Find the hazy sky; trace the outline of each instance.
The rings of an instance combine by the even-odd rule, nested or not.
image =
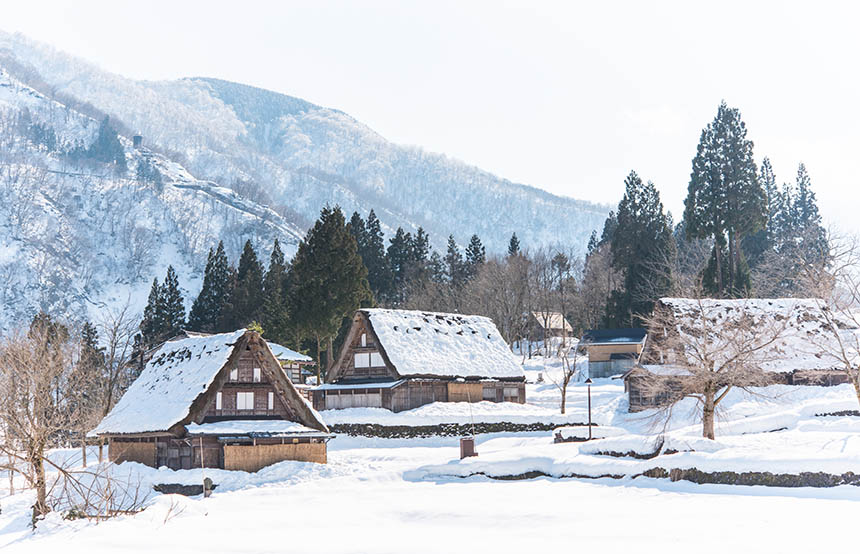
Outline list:
[[[729,2],[629,3],[591,2],[317,2],[165,2],[148,0],[133,2],[6,2],[0,10],[0,29],[20,32],[87,59],[111,71],[140,79],[167,79],[188,76],[214,76],[275,90],[345,111],[394,141],[445,153],[515,181],[533,185],[558,194],[615,204],[622,196],[624,176],[632,169],[658,186],[667,207],[680,219],[692,159],[701,129],[713,118],[721,98],[742,111],[758,160],[769,155],[780,181],[793,180],[798,162],[806,162],[825,218],[844,228],[860,230],[856,209],[860,195],[860,173],[854,166],[860,150],[860,10],[850,3]]]

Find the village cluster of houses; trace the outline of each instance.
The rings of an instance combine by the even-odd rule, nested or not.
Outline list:
[[[313,359],[263,339],[257,332],[245,330],[213,335],[184,333],[154,350],[141,374],[92,434],[107,442],[109,459],[114,462],[135,461],[151,466],[178,469],[205,467],[252,471],[286,459],[326,463],[326,445],[332,436],[319,411],[359,407],[382,408],[397,412],[436,402],[526,402],[524,369],[489,317],[388,309],[362,309],[357,312],[335,363],[322,384],[307,384]],[[661,350],[659,337],[650,339],[645,329],[588,330],[578,341],[588,360],[589,378],[624,378],[631,412],[659,405],[663,398],[644,384],[665,378],[668,389],[684,377],[669,354]],[[785,320],[798,334],[772,345],[779,355],[773,357],[790,363],[774,363],[772,370],[786,384],[839,384],[845,377],[812,348],[803,348],[795,338],[817,336],[826,324],[808,300],[773,300],[754,303],[759,316]],[[695,315],[687,299],[662,299],[659,306],[672,312],[677,331],[692,326]],[[534,314],[546,341],[550,336],[568,336],[573,330],[561,314]],[[748,301],[712,300],[712,307],[722,322],[749,315]]]

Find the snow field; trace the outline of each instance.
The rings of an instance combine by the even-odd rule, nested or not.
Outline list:
[[[673,547],[705,552],[741,551],[807,552],[811,549],[845,551],[860,492],[859,487],[843,486],[828,489],[726,486],[629,477],[651,467],[696,467],[701,470],[841,473],[860,469],[860,417],[815,415],[858,408],[852,387],[771,387],[760,396],[731,392],[718,418],[717,441],[701,439],[693,405],[679,405],[664,430],[651,413],[628,414],[620,380],[597,380],[591,388],[593,420],[601,426],[624,430],[624,434],[584,443],[552,444],[552,432],[502,433],[477,436],[478,458],[458,459],[458,438],[390,439],[339,436],[330,442],[328,465],[284,461],[253,474],[209,469],[204,471],[218,486],[210,499],[153,494],[144,512],[103,522],[65,521],[54,513],[33,532],[28,527],[32,494],[28,491],[0,498],[0,549],[4,552],[171,552],[187,550],[214,552],[537,552],[550,549],[593,548],[608,551],[664,552]],[[560,425],[587,420],[587,386],[573,382],[568,392],[568,415],[558,416],[558,390],[550,381],[528,385],[528,405],[479,403],[471,406],[475,421],[491,418],[508,421],[516,417],[538,421],[558,417]],[[365,421],[391,425],[419,425],[470,420],[468,404],[435,404],[399,414],[369,410],[322,411],[326,423]],[[113,470],[133,475],[145,486],[161,483],[201,484],[202,470],[171,471],[124,463]],[[477,471],[497,476],[537,470],[548,474],[623,475],[622,479],[535,479],[505,482],[472,473]],[[662,433],[664,450],[678,450],[649,460],[603,455],[604,451],[652,453]],[[535,359],[525,369],[530,382],[538,370],[551,377],[558,367]],[[79,457],[78,450],[56,451],[56,457]],[[0,495],[7,484],[0,474]]]

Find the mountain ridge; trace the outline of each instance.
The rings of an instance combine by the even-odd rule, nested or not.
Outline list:
[[[274,91],[215,78],[192,77],[169,81],[136,81],[109,72],[20,35],[0,34],[0,48],[16,59],[31,66],[57,90],[91,104],[144,134],[144,140],[155,148],[179,154],[184,165],[199,178],[215,181],[240,190],[248,189],[253,199],[268,205],[298,225],[307,227],[325,204],[340,204],[346,212],[377,210],[387,235],[400,225],[408,231],[423,225],[437,248],[442,248],[449,233],[463,245],[473,233],[480,235],[490,252],[503,252],[510,235],[515,231],[524,245],[535,247],[558,243],[583,250],[591,231],[600,227],[610,207],[551,194],[530,185],[513,182],[443,154],[429,152],[419,147],[396,145],[346,113]]]

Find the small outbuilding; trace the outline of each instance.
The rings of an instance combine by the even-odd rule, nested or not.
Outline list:
[[[326,443],[332,436],[322,419],[298,393],[267,344],[256,332],[243,329],[230,333],[207,335],[196,334],[166,342],[154,352],[141,373],[116,405],[92,433],[108,441],[108,458],[114,462],[135,461],[149,466],[176,469],[203,467],[251,471],[285,460],[326,463]]]
[[[305,385],[307,377],[313,375],[311,369],[315,364],[314,360],[310,357],[304,354],[295,351],[273,342],[268,342],[269,347],[275,357],[281,365],[288,377],[294,385]]]
[[[326,383],[313,389],[313,405],[318,410],[360,407],[381,407],[397,412],[434,402],[510,402],[525,403],[525,376],[521,366],[490,319],[482,316],[386,309],[363,309],[356,312],[337,361],[326,377]]]
[[[631,369],[639,362],[646,344],[647,334],[646,330],[641,328],[628,328],[624,329],[601,329],[589,330],[585,332],[579,343],[579,347],[586,351],[588,358],[588,370],[590,378],[603,378],[622,375]]]
[[[561,312],[543,312],[535,311],[530,314],[529,322],[530,328],[530,336],[533,338],[540,338],[544,340],[548,338],[567,337],[571,337],[573,333],[573,328]]]

